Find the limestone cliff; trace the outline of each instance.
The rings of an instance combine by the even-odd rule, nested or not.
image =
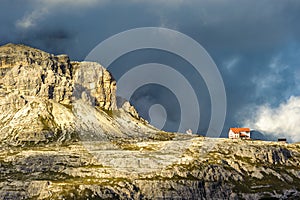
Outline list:
[[[18,144],[32,142],[37,143],[42,142],[63,141],[75,139],[81,127],[88,126],[90,129],[99,128],[91,126],[90,122],[81,120],[78,112],[74,108],[81,101],[83,105],[87,104],[102,111],[109,112],[121,112],[117,109],[116,94],[116,82],[107,70],[97,63],[87,62],[71,62],[67,55],[60,55],[56,56],[33,48],[21,45],[8,44],[0,48],[0,140],[4,140],[8,143],[13,143]],[[102,126],[103,131],[115,129],[114,133],[128,131],[117,124],[107,130]],[[134,108],[126,113],[132,113],[135,118],[139,118]],[[91,111],[96,114],[95,109]],[[104,124],[104,120],[100,123]]]
[[[0,48],[0,199],[300,199],[300,144],[288,144],[273,142],[205,138],[195,135],[189,135],[159,131],[140,118],[134,108],[126,100],[115,97],[116,83],[109,73],[100,64],[88,62],[73,62],[65,55],[55,56],[27,46],[8,44]]]

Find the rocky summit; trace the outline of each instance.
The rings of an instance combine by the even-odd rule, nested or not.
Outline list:
[[[72,62],[67,55],[54,55],[23,45],[8,44],[0,48],[0,192],[0,199],[300,199],[300,143],[290,144],[274,142],[209,138],[177,133],[170,133],[158,130],[140,117],[134,107],[127,101],[116,97],[116,82],[107,70],[97,63],[89,62]]]

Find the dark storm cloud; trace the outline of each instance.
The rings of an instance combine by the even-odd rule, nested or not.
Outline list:
[[[216,63],[224,79],[228,100],[228,109],[225,130],[230,126],[241,125],[243,118],[248,117],[256,106],[270,104],[271,108],[277,106],[288,99],[291,95],[300,96],[299,77],[300,28],[299,24],[300,16],[300,2],[296,0],[255,0],[251,1],[229,0],[192,0],[188,1],[172,0],[165,1],[161,0],[146,1],[132,0],[127,1],[65,0],[42,1],[38,0],[30,0],[26,2],[19,0],[3,0],[1,4],[0,20],[1,26],[0,43],[4,44],[8,42],[23,43],[54,53],[68,53],[73,60],[83,60],[90,50],[94,48],[98,43],[115,34],[132,28],[150,26],[161,26],[177,30],[191,37],[203,45]]]

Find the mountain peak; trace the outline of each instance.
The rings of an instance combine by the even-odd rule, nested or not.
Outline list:
[[[110,130],[114,130],[109,137],[115,136],[115,133],[123,133],[128,131],[134,135],[136,131],[127,129],[118,123],[113,124],[101,116],[107,112],[118,112],[116,96],[116,82],[108,71],[98,63],[90,62],[70,62],[68,55],[52,55],[43,51],[23,45],[8,44],[0,47],[0,99],[1,103],[0,108],[0,140],[4,140],[9,143],[44,142],[48,142],[67,139],[76,132],[81,132],[76,128],[86,126],[93,131],[103,129],[101,134]],[[91,112],[97,119],[102,118],[95,123],[85,122],[80,118],[78,110],[74,110],[74,104],[79,102],[92,107]],[[123,111],[127,113],[126,118],[134,118],[141,124],[146,123],[137,116],[136,110],[126,104]],[[104,126],[99,124],[104,122],[108,125]],[[154,130],[152,126],[149,130]]]
[[[214,138],[214,139],[192,135],[170,133],[158,130],[139,117],[133,106],[123,98],[116,98],[116,82],[105,68],[95,62],[73,62],[65,55],[56,56],[33,48],[20,45],[9,44],[0,48],[0,195],[0,199],[170,199],[285,199],[289,198],[300,199],[300,145],[274,142]]]
[[[18,44],[8,43],[6,45],[0,46],[0,53],[4,54],[5,53],[10,54],[19,53],[19,55],[25,52],[33,52],[37,53],[48,54],[49,56],[49,53],[47,53],[39,49],[28,46],[22,44]]]

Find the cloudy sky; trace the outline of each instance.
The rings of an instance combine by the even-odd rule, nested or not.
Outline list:
[[[223,133],[224,137],[228,128],[234,126],[246,126],[274,136],[286,136],[292,141],[300,141],[300,25],[300,0],[148,0],[19,0],[1,0],[0,19],[1,24],[0,41],[1,46],[9,42],[26,44],[56,54],[64,53],[69,55],[72,60],[84,60],[88,53],[100,42],[113,35],[126,30],[141,27],[163,27],[179,31],[189,36],[202,45],[214,60],[223,78],[226,90],[227,100],[227,115]],[[149,105],[158,103],[164,105],[167,112],[157,112],[168,116],[167,124],[164,129],[173,130],[178,129],[179,113],[178,104],[170,92],[165,88],[158,88],[145,86],[139,90],[131,100],[145,118],[149,118]],[[126,66],[131,64],[151,62],[165,63],[171,66],[185,63],[165,52],[146,51],[128,55],[114,63]],[[205,108],[210,104],[206,89],[202,86],[200,78],[198,83],[191,70],[186,69],[186,77],[190,76],[191,84],[198,84],[201,94],[197,94],[200,100],[201,120],[198,132],[205,132],[210,116],[209,109]],[[116,78],[120,76],[117,70],[111,70]]]

